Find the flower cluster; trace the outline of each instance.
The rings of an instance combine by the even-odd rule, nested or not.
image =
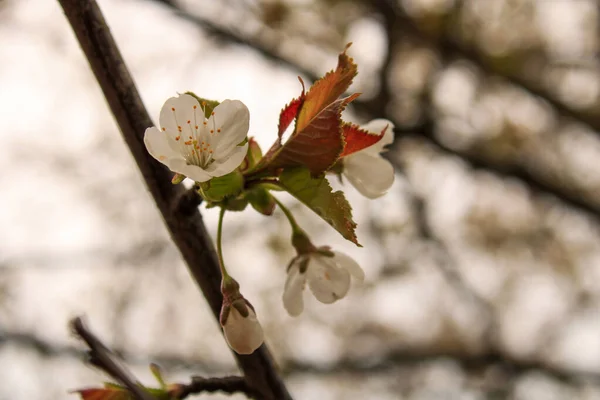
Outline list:
[[[360,126],[343,121],[341,117],[344,108],[357,98],[358,94],[343,97],[357,72],[357,67],[345,51],[339,55],[337,68],[318,81],[306,91],[302,81],[302,93],[281,110],[276,141],[265,154],[252,138],[248,138],[249,110],[240,100],[225,100],[221,102],[203,99],[190,92],[167,99],[160,113],[159,126],[146,129],[144,140],[148,153],[175,173],[172,183],[176,184],[188,178],[194,181],[194,188],[205,201],[207,207],[221,207],[217,236],[217,249],[222,278],[223,301],[220,320],[227,343],[239,354],[251,354],[263,343],[264,335],[253,306],[241,295],[238,283],[228,274],[223,258],[221,244],[223,217],[226,210],[241,211],[249,205],[264,215],[271,215],[277,206],[285,214],[292,228],[292,243],[297,253],[288,266],[283,295],[283,306],[291,316],[299,316],[304,308],[304,289],[307,285],[316,299],[325,304],[333,303],[347,296],[352,280],[363,281],[365,276],[359,265],[348,255],[332,250],[327,246],[315,247],[288,209],[272,195],[272,191],[286,191],[320,216],[345,238],[359,246],[350,206],[342,191],[333,191],[326,176],[333,174],[345,179],[367,198],[374,199],[385,194],[394,183],[394,168],[381,154],[394,140],[393,123],[381,118]],[[292,123],[294,127],[292,134],[283,142],[283,134]]]

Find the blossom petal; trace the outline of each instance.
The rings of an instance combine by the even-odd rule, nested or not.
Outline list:
[[[245,319],[235,307],[231,307],[225,326],[223,327],[226,340],[231,348],[235,350],[239,354],[251,354],[264,342],[264,333],[254,311],[248,307],[249,314]]]
[[[334,258],[320,255],[312,255],[307,271],[308,283],[310,288],[315,297],[322,303],[329,304],[334,302],[344,297],[347,293],[350,287],[350,274],[346,269],[338,268],[335,263]]]
[[[223,153],[239,144],[246,138],[249,128],[249,111],[245,104],[238,100],[223,100],[214,110],[214,115],[209,118],[208,125],[213,127],[213,122],[216,127],[221,129],[221,133],[215,133],[215,139],[218,141],[215,148],[215,153]]]
[[[343,173],[351,183],[360,193],[369,198],[373,199],[382,196],[392,185],[394,181],[394,169],[390,162],[377,155],[373,155],[363,151],[351,155],[343,159],[344,168]]]
[[[306,273],[300,273],[298,265],[292,265],[288,273],[284,287],[283,300],[284,307],[291,316],[297,316],[301,314],[304,308],[303,299],[303,292],[306,281]]]
[[[184,175],[189,178],[197,182],[204,182],[209,180],[213,177],[211,175],[199,166],[187,164],[185,160],[181,159],[170,159],[168,165],[168,166],[172,171],[177,172]]]
[[[190,121],[190,124],[198,125],[198,122],[204,121],[204,116],[199,103],[194,97],[186,94],[182,94],[177,97],[171,97],[166,101],[161,110],[159,119],[160,125],[160,129],[168,131],[172,134],[177,134],[180,130],[179,128],[183,129],[188,125],[187,121]]]
[[[144,142],[148,152],[157,160],[165,165],[169,166],[168,161],[170,159],[183,158],[180,154],[173,150],[169,144],[168,137],[156,127],[151,127],[146,129],[144,137]]]
[[[340,252],[334,251],[334,259],[339,267],[346,269],[356,280],[364,281],[365,275],[363,270],[355,260],[349,256],[345,254]]]
[[[373,153],[380,153],[386,145],[393,143],[394,139],[394,125],[391,121],[384,119],[376,119],[371,121],[364,125],[361,125],[361,129],[369,132],[375,134],[380,135],[383,130],[386,129],[383,138],[376,143],[369,147],[363,150]]]
[[[236,146],[227,156],[222,158],[221,160],[217,160],[206,169],[207,172],[214,177],[222,176],[227,174],[235,170],[242,162],[247,154],[248,145],[247,143],[243,146]]]

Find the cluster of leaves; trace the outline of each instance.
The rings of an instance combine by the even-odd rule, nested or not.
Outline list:
[[[342,121],[342,113],[346,106],[359,97],[358,92],[342,98],[357,73],[357,67],[352,58],[345,54],[349,46],[339,55],[337,67],[315,82],[307,93],[302,81],[302,92],[280,112],[277,140],[264,155],[256,143],[251,138],[247,157],[239,170],[202,184],[199,192],[214,206],[221,206],[231,210],[243,210],[249,203],[262,214],[271,215],[275,204],[268,190],[282,190],[288,192],[311,209],[347,239],[360,246],[355,231],[356,224],[353,220],[351,207],[341,190],[334,192],[325,177],[326,173],[333,172],[340,159],[370,146],[380,140],[383,135],[373,135],[353,124]],[[283,135],[294,121],[294,130],[284,143]]]

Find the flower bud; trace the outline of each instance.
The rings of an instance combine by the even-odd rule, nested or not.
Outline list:
[[[223,303],[220,316],[220,322],[222,326],[226,340],[230,347],[239,354],[251,354],[263,343],[264,339],[263,331],[252,305],[243,297],[239,291],[239,284],[233,279],[227,276],[223,281],[221,289],[223,294]]]

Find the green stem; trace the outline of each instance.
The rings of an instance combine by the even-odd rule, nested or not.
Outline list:
[[[281,203],[275,196],[273,196],[274,200],[281,210],[284,213],[290,224],[293,232],[304,232],[302,228],[300,228],[293,215],[288,208]]]
[[[217,251],[220,269],[222,276],[223,281],[231,279],[225,267],[222,251],[222,232],[224,215],[226,210],[222,207],[220,211],[217,232]]]
[[[292,244],[295,248],[298,254],[302,254],[309,253],[315,251],[315,246],[311,242],[306,233],[298,224],[289,209],[282,204],[278,199],[273,196],[276,203],[283,212],[287,218],[291,226],[292,230]]]

